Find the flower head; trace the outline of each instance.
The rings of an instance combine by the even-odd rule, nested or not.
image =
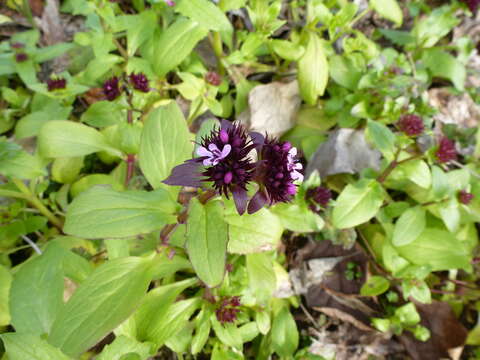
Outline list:
[[[398,124],[399,129],[407,135],[410,136],[416,136],[421,134],[424,130],[424,125],[422,120],[419,116],[412,114],[408,114],[402,116],[399,121]]]
[[[463,1],[468,7],[471,12],[474,13],[476,12],[480,5],[480,0],[463,0]]]
[[[455,147],[455,143],[451,140],[446,137],[442,137],[440,140],[438,147],[435,154],[439,162],[444,163],[457,159],[457,153]]]
[[[150,91],[148,78],[142,73],[138,73],[138,74],[134,73],[130,74],[130,80],[132,84],[135,89],[143,92],[147,92]]]
[[[260,155],[260,160],[257,166],[255,180],[259,183],[260,188],[249,203],[248,211],[250,214],[256,212],[266,203],[273,204],[279,202],[286,202],[290,201],[297,191],[297,187],[293,182],[297,180],[302,181],[304,176],[298,171],[303,169],[302,165],[297,158],[297,149],[288,142],[281,142],[276,139],[269,139],[267,138],[259,151]]]
[[[219,86],[220,85],[222,81],[221,76],[217,73],[213,71],[209,71],[205,76],[205,80],[210,84],[215,86]]]
[[[307,201],[312,202],[317,205],[317,204],[323,207],[326,207],[330,201],[332,197],[332,193],[331,193],[330,189],[326,188],[327,187],[317,186],[319,187],[309,189],[306,194]]]
[[[21,49],[25,47],[24,43],[19,42],[15,42],[10,45],[12,47],[10,48],[17,49]]]
[[[458,195],[458,197],[459,201],[463,204],[468,205],[474,197],[474,195],[464,190],[461,190]]]
[[[234,297],[229,297],[222,299],[219,306],[215,311],[217,319],[221,324],[228,323],[233,323],[237,318],[237,313],[240,312],[239,306],[241,306],[240,300],[238,296],[232,296]]]
[[[193,186],[200,186],[202,182],[213,182],[213,187],[221,194],[228,196],[232,194],[238,211],[241,215],[246,210],[247,196],[247,185],[253,176],[255,165],[248,156],[250,152],[255,146],[251,140],[249,140],[247,132],[242,126],[223,121],[220,129],[216,129],[208,136],[203,139],[196,152],[198,157],[174,168],[170,177],[163,182],[170,185]],[[204,166],[203,172],[199,169],[202,165]]]
[[[113,77],[104,82],[103,91],[107,99],[107,100],[112,101],[116,99],[120,94],[121,91],[119,87],[119,81],[117,77]]]
[[[16,62],[21,63],[19,62],[23,62],[27,60],[28,60],[28,55],[26,53],[20,52],[15,55],[15,58]]]
[[[52,79],[48,79],[47,82],[48,91],[53,91],[59,89],[65,89],[66,87],[66,79],[62,78],[58,78],[54,79],[50,78]]]

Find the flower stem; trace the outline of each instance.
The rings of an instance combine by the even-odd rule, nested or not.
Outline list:
[[[40,213],[46,217],[51,223],[61,231],[62,231],[63,225],[61,221],[41,202],[39,198],[34,195],[30,190],[21,180],[17,179],[13,179],[12,181],[17,187],[23,195],[23,198],[40,211]]]
[[[133,176],[134,172],[135,160],[135,155],[133,154],[127,154],[127,160],[126,158],[127,167],[127,171],[125,181],[125,186],[127,187],[130,181]]]
[[[213,48],[214,53],[217,59],[218,72],[221,76],[225,75],[225,70],[222,63],[222,59],[224,55],[223,52],[223,46],[221,38],[219,32],[213,32],[213,36],[212,37],[209,33],[209,39],[211,44]]]

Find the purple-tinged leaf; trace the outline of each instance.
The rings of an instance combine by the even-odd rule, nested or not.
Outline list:
[[[268,196],[264,191],[260,190],[258,190],[256,194],[252,197],[248,205],[248,214],[252,214],[256,212],[262,208],[265,204],[269,202]]]
[[[238,186],[236,186],[231,189],[236,208],[239,214],[240,215],[244,214],[246,210],[247,207],[248,195],[246,190]]]
[[[163,180],[163,183],[169,185],[178,186],[201,187],[202,175],[199,171],[201,164],[195,160],[189,160],[184,163],[173,168],[171,174],[167,179]]]

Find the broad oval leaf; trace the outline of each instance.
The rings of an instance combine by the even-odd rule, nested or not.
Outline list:
[[[54,321],[49,339],[51,344],[60,348],[67,354],[73,357],[77,357],[83,352],[95,344],[128,317],[134,310],[145,294],[151,279],[151,272],[152,258],[125,257],[112,260],[99,266],[77,289]]]
[[[40,153],[44,156],[52,158],[61,157],[71,157],[87,155],[96,152],[105,151],[115,156],[121,157],[122,153],[110,145],[102,134],[95,129],[83,124],[63,120],[51,121],[45,124],[41,129],[38,137]]]
[[[318,96],[323,95],[328,82],[329,72],[328,63],[322,42],[318,36],[313,33],[309,33],[305,53],[298,62],[298,78],[300,90],[300,94],[307,104],[312,105],[316,103]]]
[[[213,3],[207,0],[179,0],[176,4],[175,11],[199,23],[199,24],[207,29],[217,31],[224,31],[230,34],[233,30],[232,26],[226,15]]]
[[[399,246],[406,245],[412,242],[422,233],[425,228],[426,224],[426,213],[425,209],[420,206],[416,206],[408,209],[400,216],[395,225],[392,242],[394,246]]]
[[[18,272],[14,276],[10,293],[10,304],[11,322],[17,332],[28,333],[38,335],[48,334],[57,315],[61,310],[63,306],[64,277],[62,267],[63,258],[65,251],[57,245],[50,244],[45,252],[40,256],[22,265]]]
[[[371,276],[367,281],[362,287],[359,293],[363,296],[376,296],[381,294],[388,290],[388,289],[390,285],[389,281],[385,278],[381,276]]]
[[[72,359],[59,350],[36,335],[23,333],[8,333],[0,335],[0,336],[5,346],[7,355],[9,360],[69,360]]]
[[[205,37],[208,31],[203,27],[199,26],[197,22],[183,18],[176,21],[161,34],[155,49],[155,53],[153,66],[156,74],[159,76],[163,76],[178,65],[188,56],[199,41]]]
[[[333,223],[335,227],[339,229],[350,228],[366,222],[376,215],[382,204],[384,199],[384,191],[380,184],[375,180],[363,179],[354,184],[350,184],[346,186],[338,198],[333,211]]]
[[[370,0],[371,7],[383,17],[393,22],[397,25],[401,25],[403,21],[403,12],[398,4],[397,0]]]
[[[158,189],[152,192],[136,191],[117,192],[107,187],[98,186],[85,191],[75,198],[68,208],[64,230],[68,234],[90,239],[109,237],[127,237],[149,232],[160,229],[166,224],[176,222],[174,214],[176,205],[166,190]]]
[[[4,137],[0,137],[0,172],[3,176],[12,177],[23,179],[32,179],[46,174],[38,158],[31,155],[25,151],[17,144],[9,141]]]
[[[271,331],[272,347],[276,353],[282,357],[289,357],[293,355],[298,346],[299,338],[297,327],[292,315],[287,307],[283,307],[274,318]]]
[[[228,236],[228,226],[224,219],[224,209],[221,201],[211,201],[203,205],[194,197],[190,204],[188,221],[187,222],[186,247],[190,260],[197,275],[204,283],[211,287],[215,287],[221,283],[224,277]]]
[[[168,105],[162,106],[154,110],[147,118],[143,129],[139,153],[141,169],[150,184],[155,188],[159,187],[163,181],[169,176],[172,169],[192,156],[193,146],[191,142],[191,137],[186,123],[182,113],[178,106],[175,102],[170,102]]]
[[[431,229],[427,228],[412,242],[407,245],[395,247],[400,255],[412,263],[418,265],[430,265],[433,271],[438,271],[454,269],[466,269],[467,271],[471,268],[470,261],[471,255],[467,250],[464,242],[459,241],[455,236],[447,231],[436,229]]]

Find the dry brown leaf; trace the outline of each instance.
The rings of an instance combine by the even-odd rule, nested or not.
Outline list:
[[[266,85],[261,85],[257,86],[250,91],[248,99],[250,115],[248,122],[250,129],[265,134],[277,137],[283,134],[294,126],[297,112],[301,102],[297,80],[289,83],[274,82]]]
[[[463,93],[460,95],[455,95],[449,92],[449,90],[445,88],[435,88],[428,91],[430,105],[440,112],[432,117],[437,121],[444,124],[455,124],[464,128],[476,127],[480,122],[480,107],[472,99],[469,94]]]
[[[417,340],[409,333],[405,332],[400,338],[413,360],[429,360],[452,359],[448,351],[463,346],[467,337],[467,331],[461,323],[459,322],[448,303],[433,300],[432,304],[416,304],[417,309],[421,317],[421,324],[429,329],[431,333],[431,337],[428,341],[424,342]],[[458,349],[451,354],[457,357]]]

